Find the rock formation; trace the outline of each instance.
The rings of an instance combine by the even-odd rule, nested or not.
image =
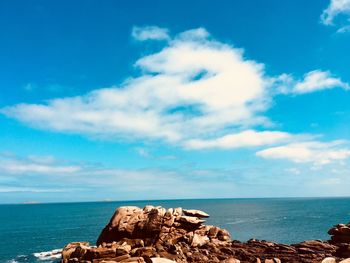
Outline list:
[[[350,257],[350,222],[347,224],[338,224],[331,228],[327,233],[331,235],[331,243],[335,244],[338,248],[337,247],[336,255],[340,257]]]
[[[328,232],[332,235],[332,241],[325,241],[313,240],[291,245],[287,245],[264,241],[250,240],[246,242],[232,241],[228,232],[216,226],[204,225],[205,219],[210,216],[203,211],[178,208],[165,209],[161,207],[147,206],[142,209],[134,206],[119,207],[97,239],[97,246],[91,246],[85,242],[76,242],[68,244],[62,251],[62,263],[78,262],[83,263],[109,263],[124,262],[167,263],[175,262],[182,263],[200,262],[229,263],[249,262],[258,263],[277,263],[281,262],[302,263],[332,263],[337,262],[350,263],[350,256],[349,225],[337,225]]]

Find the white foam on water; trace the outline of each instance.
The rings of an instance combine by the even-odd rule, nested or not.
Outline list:
[[[34,256],[40,260],[45,261],[47,261],[59,259],[61,258],[61,255],[62,249],[54,249],[50,251],[39,252],[37,253],[33,253]]]
[[[6,261],[6,263],[18,263],[26,261],[28,261],[28,256],[26,255],[19,255],[17,256],[15,257],[17,258],[11,259]]]

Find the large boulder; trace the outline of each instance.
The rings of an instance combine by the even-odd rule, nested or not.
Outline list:
[[[210,216],[206,213],[199,210],[188,210],[180,208],[171,208],[167,210],[159,206],[156,207],[148,205],[142,209],[134,206],[126,206],[118,208],[113,215],[109,222],[102,231],[97,240],[97,246],[106,243],[117,242],[125,238],[130,239],[142,239],[146,245],[159,244],[171,245],[176,244],[179,240],[186,241],[189,245],[193,244],[196,246],[205,244],[207,240],[215,238],[227,241],[230,239],[227,231],[219,229],[211,230],[209,237],[208,236],[210,228],[203,229],[202,224],[206,221],[201,218]],[[194,231],[197,231],[194,243],[189,236],[193,236]]]
[[[338,224],[333,226],[328,232],[331,236],[331,243],[332,243],[337,246],[336,255],[340,257],[350,257],[350,222],[347,224]]]

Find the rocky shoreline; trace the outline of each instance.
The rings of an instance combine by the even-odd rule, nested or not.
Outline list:
[[[350,263],[350,224],[339,224],[331,228],[328,232],[331,236],[331,240],[326,241],[316,240],[311,240],[296,244],[288,245],[252,239],[246,242],[231,240],[230,234],[225,230],[218,227],[204,224],[208,214],[199,210],[188,210],[180,208],[174,208],[166,209],[162,207],[146,206],[142,209],[134,206],[127,206],[118,208],[97,239],[96,247],[86,242],[75,242],[67,244],[62,251],[61,263],[114,263],[118,262],[161,263],[187,263],[194,262],[241,263],[251,262],[256,263],[276,263],[280,262],[303,263],[312,263],[316,262],[323,263]]]

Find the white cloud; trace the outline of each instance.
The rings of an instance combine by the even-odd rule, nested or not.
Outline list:
[[[142,27],[134,26],[132,30],[132,34],[133,38],[139,41],[154,40],[169,40],[170,38],[168,34],[168,29],[155,26],[146,26]]]
[[[326,25],[332,25],[335,17],[340,14],[350,14],[350,0],[331,0],[329,5],[323,12],[321,16],[321,21]]]
[[[77,172],[81,169],[79,166],[67,165],[60,165],[53,162],[52,157],[44,157],[41,159],[37,156],[30,156],[26,159],[12,158],[3,158],[5,157],[0,158],[0,172],[4,173],[17,174],[25,174],[29,173],[42,174],[48,174],[52,173],[59,174],[67,174]]]
[[[344,26],[338,29],[337,32],[338,33],[343,33],[350,32],[350,25],[346,25],[348,26]]]
[[[287,172],[294,175],[300,175],[301,174],[301,170],[297,168],[289,168],[285,170]]]
[[[81,96],[54,99],[42,104],[20,104],[0,109],[1,113],[37,128],[61,132],[76,133],[91,136],[107,137],[118,140],[158,140],[192,149],[213,148],[234,148],[267,145],[281,142],[291,137],[286,133],[278,131],[254,131],[259,125],[259,130],[271,127],[271,121],[263,115],[271,104],[273,87],[281,86],[279,92],[301,94],[338,86],[348,90],[349,85],[334,77],[330,73],[317,70],[308,73],[302,81],[295,81],[289,74],[283,74],[278,77],[271,77],[265,74],[264,65],[244,57],[244,51],[227,44],[214,40],[204,28],[189,30],[170,38],[166,29],[155,27],[134,27],[133,36],[139,40],[156,40],[168,38],[163,49],[152,54],[140,58],[134,65],[142,72],[138,77],[129,78],[117,87],[98,89]]]
[[[291,75],[287,74],[283,74],[273,79],[273,85],[277,87],[277,93],[286,94],[294,94],[298,95],[315,92],[323,90],[337,88],[341,88],[345,90],[350,90],[350,85],[339,78],[335,76],[328,71],[314,70],[309,72],[304,75],[303,79],[297,80]]]
[[[344,82],[339,78],[332,76],[330,72],[326,71],[315,70],[308,73],[304,76],[304,79],[296,84],[293,90],[293,93],[299,94],[315,92],[316,91],[335,88],[337,87],[342,88],[346,90],[349,90],[350,88],[349,84]]]
[[[208,170],[207,174],[207,178],[199,180],[196,170],[190,170],[155,168],[132,169],[114,168],[107,168],[100,164],[81,164],[78,169],[62,169],[62,167],[76,167],[75,165],[66,161],[55,160],[55,164],[52,164],[48,167],[37,169],[37,162],[28,157],[23,158],[14,155],[11,157],[0,155],[0,194],[5,193],[30,192],[38,195],[42,193],[70,192],[74,191],[76,195],[81,197],[85,192],[91,201],[91,193],[94,192],[94,198],[101,198],[103,199],[111,197],[114,199],[135,199],[139,201],[140,197],[151,199],[174,198],[189,198],[202,197],[205,192],[207,197],[222,196],[228,196],[234,187],[234,182],[225,170]],[[20,166],[17,170],[13,170],[14,165]],[[222,195],[218,195],[219,190],[223,191]],[[219,179],[225,178],[225,182]],[[12,180],[7,180],[9,176]]]
[[[6,186],[4,187],[0,187],[0,193],[16,193],[21,192],[40,193],[56,193],[65,192],[66,190],[67,189],[63,189],[47,188],[48,189],[29,187],[16,187],[10,186],[6,187]]]
[[[144,148],[137,148],[135,149],[138,154],[143,157],[147,157],[146,158],[150,157],[150,154],[148,150]]]
[[[267,87],[269,83],[268,78],[264,73],[264,65],[244,58],[242,49],[237,49],[233,47],[211,39],[208,32],[202,28],[181,33],[168,43],[166,47],[159,52],[140,58],[135,65],[142,70],[143,74],[135,78],[130,78],[118,87],[95,90],[86,95],[52,100],[45,104],[20,104],[2,109],[3,113],[35,127],[52,130],[118,138],[160,139],[174,143],[180,143],[191,139],[206,138],[213,138],[227,128],[235,126],[242,127],[266,122],[266,118],[258,115],[268,107]]]
[[[272,131],[261,131],[247,130],[242,132],[234,134],[229,134],[215,139],[209,140],[194,139],[186,142],[185,146],[190,149],[205,149],[212,148],[229,149],[246,147],[250,147],[259,146],[278,143],[284,142],[292,138],[293,136],[289,134],[284,132]]]
[[[331,163],[344,161],[350,157],[350,149],[345,146],[346,143],[342,141],[338,141],[328,142],[329,143],[314,141],[309,142],[293,143],[282,146],[274,147],[259,151],[255,154],[258,156],[267,159],[284,159],[289,160],[296,163],[310,163],[317,166],[322,165],[330,164]]]
[[[320,185],[339,185],[341,183],[341,179],[339,178],[326,178],[328,179],[324,179],[319,182]]]
[[[337,33],[342,33],[349,32],[350,30],[350,0],[331,0],[328,6],[323,12],[321,16],[321,21],[325,26],[336,25],[338,28]]]

